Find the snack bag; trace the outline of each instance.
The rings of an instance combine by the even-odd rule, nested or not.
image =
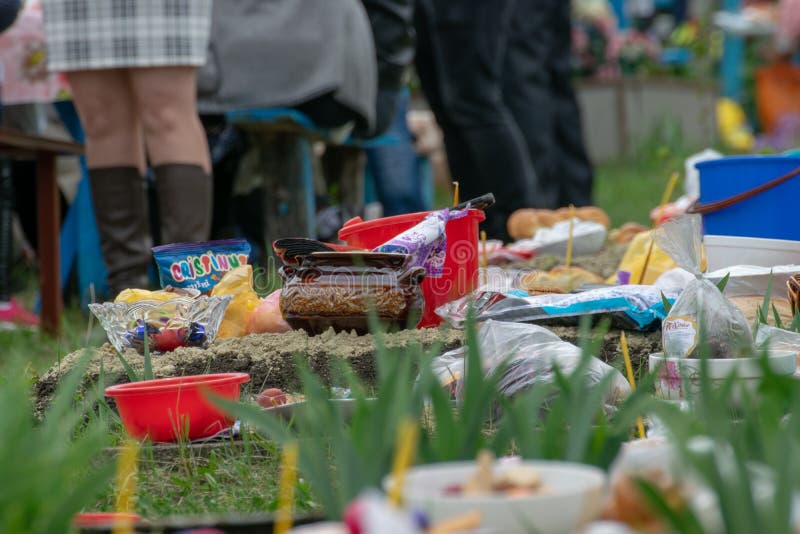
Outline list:
[[[635,284],[639,282],[653,235],[652,231],[638,233],[630,243],[621,261],[616,273],[605,281],[610,284]],[[659,246],[654,245],[647,266],[647,270],[641,282],[642,284],[651,285],[665,272],[677,267],[674,262]]]
[[[425,266],[428,278],[438,278],[442,276],[446,257],[447,244],[446,239],[446,225],[449,221],[463,217],[467,214],[467,210],[455,211],[444,209],[431,213],[421,222],[374,249],[373,252],[384,253],[396,253],[412,255],[412,260],[407,267]]]
[[[233,297],[227,308],[217,334],[218,338],[236,337],[245,336],[249,317],[253,311],[261,302],[253,287],[253,276],[252,265],[242,265],[225,273],[221,281],[211,290],[211,296],[219,296],[232,295]]]
[[[250,244],[244,239],[230,239],[214,241],[191,243],[178,243],[159,246],[152,249],[162,287],[172,286],[179,288],[195,288],[206,294],[219,282],[227,271],[247,264],[250,252]]]
[[[669,358],[684,357],[732,358],[737,356],[741,349],[752,348],[752,334],[747,321],[739,309],[725,298],[714,283],[703,277],[701,269],[702,247],[701,220],[700,215],[690,215],[668,221],[655,232],[656,243],[682,268],[692,273],[696,277],[687,286],[675,302],[662,325],[662,342],[665,356]],[[711,354],[700,354],[701,330]]]

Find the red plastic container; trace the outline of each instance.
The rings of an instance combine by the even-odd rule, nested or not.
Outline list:
[[[116,520],[125,520],[129,523],[135,525],[141,521],[140,515],[129,513],[103,512],[88,512],[75,514],[72,521],[73,526],[79,529],[91,529],[95,527],[114,527]]]
[[[477,287],[479,262],[478,245],[479,234],[478,225],[486,218],[482,210],[470,210],[465,217],[450,221],[446,224],[447,252],[443,275],[439,278],[426,278],[421,285],[425,301],[423,317],[417,327],[422,328],[438,326],[443,321],[434,311],[440,306],[465,295]],[[371,250],[421,222],[431,212],[418,212],[373,220],[365,222],[359,217],[347,221],[338,234],[339,239],[352,246]]]
[[[104,395],[115,398],[121,419],[128,433],[136,439],[148,438],[158,442],[174,441],[180,438],[193,439],[208,437],[230,426],[233,420],[213,405],[206,395],[211,394],[230,400],[239,400],[240,384],[250,381],[248,373],[223,373],[221,374],[197,375],[120,384],[106,388]]]

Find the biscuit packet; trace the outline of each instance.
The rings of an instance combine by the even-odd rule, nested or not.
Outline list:
[[[704,277],[701,270],[702,254],[702,224],[700,215],[688,215],[665,222],[655,233],[656,244],[670,256],[677,265],[693,274],[695,278],[686,287],[674,303],[662,325],[662,343],[665,356],[669,358],[734,358],[752,353],[752,334],[748,323],[741,311],[723,295],[718,286]]]

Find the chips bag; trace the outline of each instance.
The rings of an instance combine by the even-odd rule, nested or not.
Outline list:
[[[244,239],[228,239],[215,241],[191,243],[177,243],[159,246],[152,249],[162,287],[172,286],[178,288],[194,288],[206,294],[220,281],[225,273],[242,265],[247,265],[251,248],[248,242]]]
[[[211,291],[211,296],[219,296],[232,295],[233,297],[227,308],[217,334],[218,338],[236,337],[245,336],[249,316],[261,302],[253,287],[253,271],[251,265],[242,265],[225,273],[221,280]]]
[[[752,349],[752,335],[749,325],[740,310],[724,296],[714,283],[703,277],[701,269],[702,247],[701,216],[690,215],[667,221],[655,233],[657,244],[681,267],[694,275],[695,279],[689,283],[673,305],[662,325],[662,341],[665,357],[689,357],[732,358],[739,356],[742,350]],[[700,347],[702,336],[709,352],[704,354]]]

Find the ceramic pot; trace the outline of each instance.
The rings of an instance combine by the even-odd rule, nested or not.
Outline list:
[[[285,266],[279,271],[285,283],[281,293],[280,306],[284,318],[294,329],[302,329],[311,334],[319,334],[332,327],[336,331],[355,331],[360,334],[369,333],[369,317],[372,312],[384,327],[401,329],[415,326],[421,316],[424,303],[420,285],[426,274],[424,267],[408,267],[410,256],[402,254],[347,252],[319,252],[303,257],[298,267]]]

